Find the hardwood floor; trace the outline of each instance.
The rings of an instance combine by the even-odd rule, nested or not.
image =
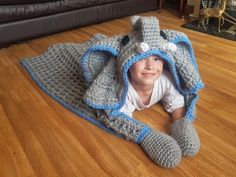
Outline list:
[[[190,158],[184,158],[176,169],[164,169],[154,164],[145,154],[137,144],[123,140],[104,131],[67,110],[42,91],[32,80],[19,62],[22,58],[39,55],[47,49],[52,44],[64,42],[82,42],[88,39],[95,33],[100,33],[111,35],[125,33],[130,30],[129,17],[119,19],[104,23],[81,28],[29,41],[22,44],[14,45],[4,49],[0,49],[0,171],[0,177],[75,177],[79,176],[90,177],[132,177],[161,177],[165,176],[186,177],[234,177],[236,170],[236,43],[231,41],[185,29],[180,27],[184,22],[174,15],[163,10],[161,14],[154,12],[143,13],[142,15],[153,15],[159,18],[161,28],[167,28],[179,30],[187,34],[192,41],[196,58],[205,88],[200,91],[200,99],[197,105],[195,125],[201,139],[201,149],[197,156]],[[135,113],[135,118],[148,124],[161,131],[168,132],[170,125],[167,113],[158,104],[149,109]]]

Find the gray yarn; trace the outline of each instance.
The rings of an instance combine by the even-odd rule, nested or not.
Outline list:
[[[176,62],[176,67],[177,67],[179,72],[181,76],[185,76],[183,77],[182,77],[184,81],[185,85],[185,87],[189,88],[193,88],[199,81],[199,75],[198,75],[196,70],[195,70],[193,65],[192,65],[191,61],[187,60],[181,56],[184,56],[182,55],[190,57],[188,52],[186,52],[186,47],[178,44],[178,49],[174,58]]]
[[[142,140],[141,145],[144,150],[153,161],[159,165],[163,167],[170,168],[176,167],[179,163],[181,159],[181,151],[178,145],[174,139],[167,135],[166,134],[155,131],[153,131],[148,135],[147,135],[143,141]]]
[[[172,124],[171,131],[171,135],[176,141],[178,143],[181,150],[183,156],[192,156],[196,155],[200,148],[200,141],[197,132],[193,126],[192,122],[191,122],[187,119],[183,118],[179,120],[177,120]]]
[[[191,146],[197,141],[194,129],[188,128],[184,131],[180,130],[181,123],[176,123],[172,128],[173,136],[180,145],[180,149],[174,139],[168,136],[151,129],[148,125],[142,123],[124,114],[119,111],[123,105],[127,88],[127,72],[129,67],[137,61],[142,59],[141,54],[137,52],[137,43],[144,42],[150,46],[150,54],[147,52],[147,56],[153,54],[160,55],[169,65],[170,70],[172,74],[180,92],[184,94],[187,112],[185,116],[188,119],[194,119],[194,109],[197,96],[197,92],[202,86],[202,84],[193,55],[191,52],[192,48],[187,36],[182,33],[171,30],[163,30],[166,35],[166,38],[160,35],[159,22],[155,17],[144,17],[134,16],[131,20],[133,30],[128,34],[129,40],[126,45],[122,45],[122,40],[125,35],[120,35],[109,37],[102,35],[96,35],[85,43],[79,44],[70,43],[66,44],[58,44],[51,47],[42,55],[22,60],[23,64],[40,87],[55,99],[69,109],[92,122],[102,128],[140,144],[149,157],[162,167],[175,167],[181,159],[181,149],[184,154],[194,154],[193,150],[184,146],[187,139]],[[170,42],[175,43],[178,49],[176,52],[163,51],[162,46]]]
[[[109,128],[113,129],[116,132],[123,136],[125,139],[130,140],[135,142],[139,137],[141,132],[144,128],[149,128],[148,126],[140,122],[135,121],[135,122],[124,117],[126,116],[122,114],[115,116],[111,116],[110,113],[98,111],[97,114],[98,120],[103,123]],[[109,113],[109,117],[108,115]]]

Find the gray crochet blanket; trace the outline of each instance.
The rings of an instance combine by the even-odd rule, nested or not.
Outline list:
[[[166,66],[172,75],[177,88],[184,97],[187,111],[185,118],[191,121],[194,120],[194,112],[195,104],[198,98],[198,90],[203,87],[199,74],[191,43],[185,34],[172,30],[160,30],[158,20],[154,17],[142,17],[135,16],[131,19],[132,31],[126,35],[120,35],[109,37],[99,34],[95,35],[89,40],[83,43],[72,43],[56,44],[51,47],[42,55],[24,59],[21,62],[38,85],[48,94],[64,106],[75,113],[100,127],[108,131],[131,140],[137,143],[141,143],[149,133],[154,131],[150,127],[119,111],[124,104],[128,88],[128,78],[127,73],[129,68],[133,63],[153,54],[161,56],[166,62]],[[147,46],[142,47],[141,43]]]

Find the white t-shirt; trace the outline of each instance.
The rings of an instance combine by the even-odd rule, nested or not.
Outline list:
[[[129,81],[128,90],[128,91],[124,106],[120,109],[120,111],[132,117],[133,112],[136,110],[141,110],[149,107],[155,104],[159,101],[161,100],[163,104],[166,111],[170,113],[174,111],[176,109],[184,106],[184,97],[180,94],[178,90],[176,90],[173,84],[170,74],[166,71],[163,70],[163,71],[159,78],[155,81],[153,91],[151,96],[150,103],[147,105],[143,104],[138,94],[133,87]]]

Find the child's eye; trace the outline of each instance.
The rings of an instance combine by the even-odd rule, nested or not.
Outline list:
[[[157,57],[158,58],[154,58],[154,61],[159,61],[161,59]]]

